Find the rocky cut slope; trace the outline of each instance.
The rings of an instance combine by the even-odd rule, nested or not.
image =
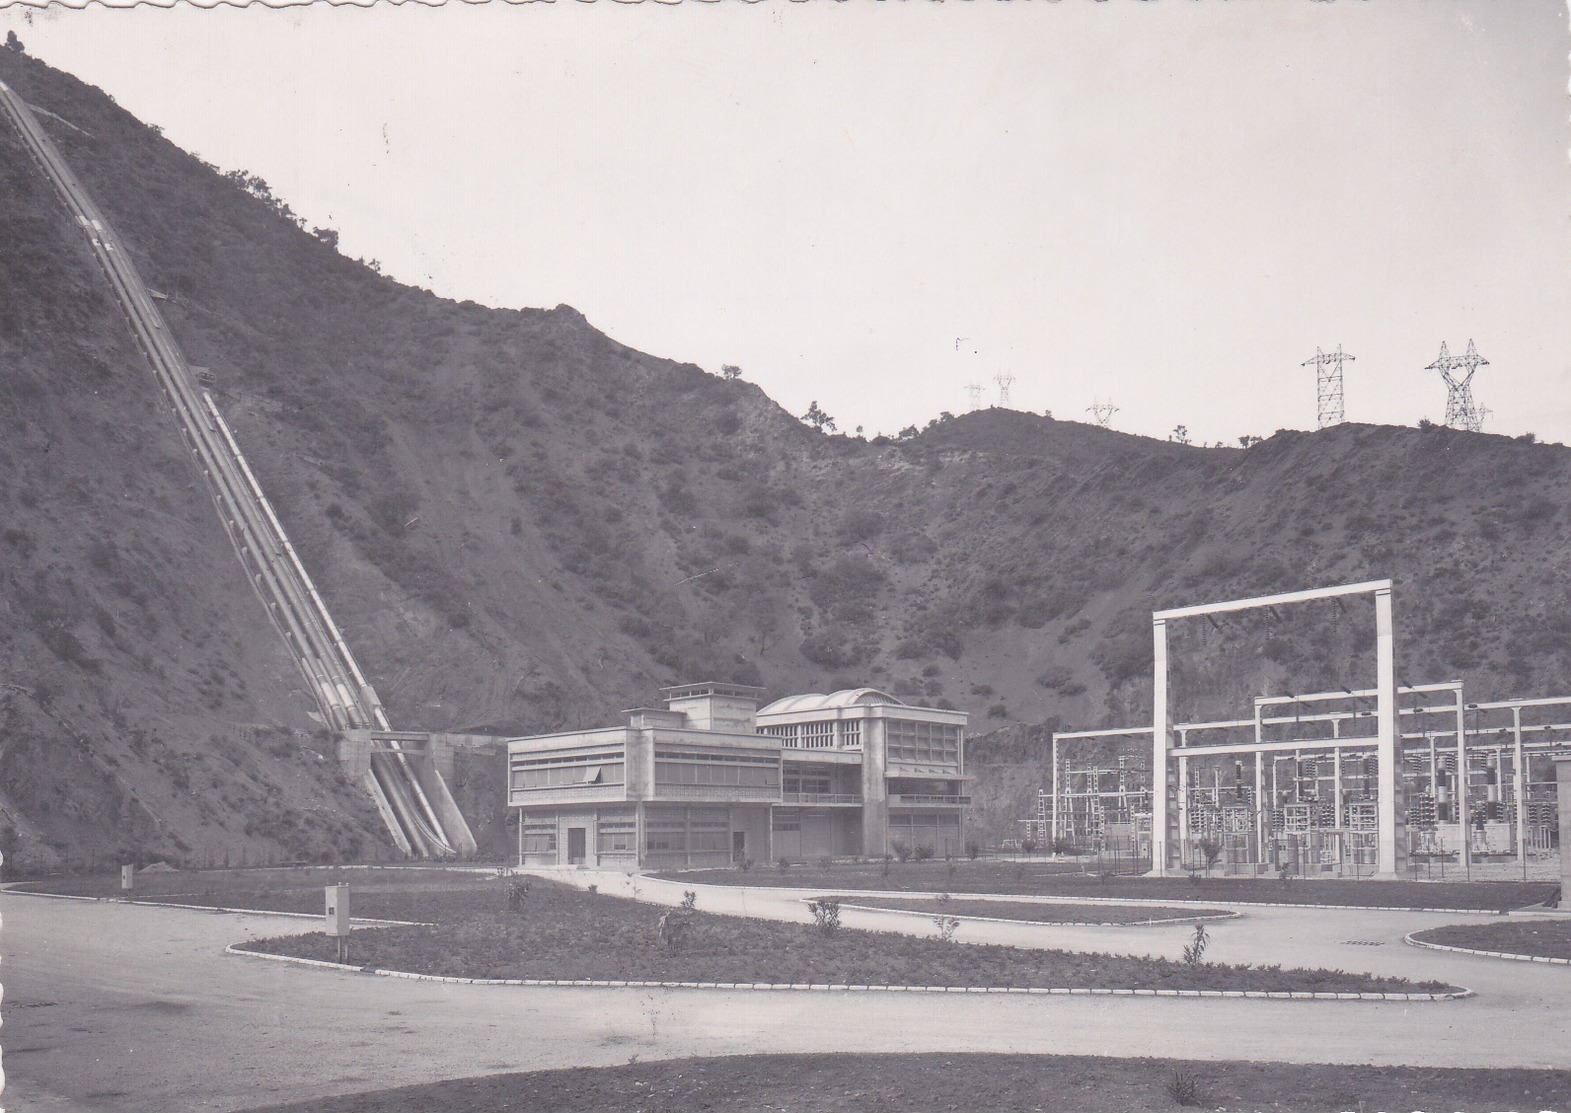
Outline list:
[[[529,730],[596,725],[669,683],[709,678],[760,683],[779,693],[872,683],[910,699],[965,707],[977,732],[1018,722],[1091,726],[1149,716],[1149,611],[1158,606],[1394,576],[1404,680],[1465,677],[1480,698],[1571,689],[1571,611],[1566,574],[1571,455],[1565,448],[1447,430],[1344,426],[1314,434],[1281,433],[1246,450],[1182,446],[1012,411],[976,411],[891,444],[821,434],[784,412],[753,385],[626,349],[570,309],[491,310],[394,283],[301,227],[257,179],[204,166],[81,82],[12,51],[0,51],[0,77],[52,114],[44,124],[168,304],[167,319],[193,362],[214,369],[217,399],[359,659],[401,728]],[[331,749],[240,569],[75,230],[9,134],[0,133],[0,422],[4,690],[0,813],[35,859],[129,850],[167,856],[370,853],[377,825],[326,759]],[[1352,615],[1235,622],[1207,634],[1181,688],[1197,714],[1261,691],[1300,690],[1357,677],[1367,664],[1366,625]],[[994,798],[985,737],[973,745],[985,812]],[[1024,750],[1003,779],[1025,784],[1033,764]],[[500,785],[461,785],[473,800],[500,799]]]

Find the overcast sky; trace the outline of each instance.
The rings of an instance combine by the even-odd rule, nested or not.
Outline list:
[[[996,402],[998,373],[1012,374],[1011,406],[1083,421],[1093,400],[1115,402],[1114,427],[1162,437],[1180,423],[1205,442],[1315,425],[1315,348],[1347,350],[1346,407],[1350,420],[1399,424],[1444,418],[1446,389],[1427,363],[1473,338],[1489,363],[1474,380],[1491,431],[1571,442],[1571,253],[1566,11],[1561,0],[1215,0],[1211,2],[766,3],[328,8],[0,10],[0,32],[14,27],[31,53],[84,79],[210,162],[259,174],[310,223],[340,229],[342,250],[440,294],[500,306],[572,305],[621,342],[716,371],[730,362],[798,415],[815,399],[846,430],[889,431],[970,407],[969,382]]]

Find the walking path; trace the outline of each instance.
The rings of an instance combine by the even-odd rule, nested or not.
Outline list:
[[[59,900],[0,893],[6,1109],[47,1111],[224,1110],[485,1073],[756,1052],[983,1051],[1460,1066],[1563,1067],[1571,1036],[1571,970],[1403,947],[1404,933],[1463,918],[1438,914],[1239,907],[1247,916],[1213,925],[1209,960],[1329,966],[1453,982],[1479,991],[1476,999],[1420,1004],[1199,999],[870,994],[773,994],[724,991],[463,986],[372,977],[227,956],[223,947],[244,938],[311,930],[309,921],[268,916]],[[1094,928],[965,923],[962,939],[1175,957],[1188,928]],[[688,885],[586,870],[571,879],[610,892],[638,888],[642,899],[672,904],[694,888],[701,909],[805,921],[799,893]],[[923,932],[924,921],[875,913],[847,913],[846,924]]]

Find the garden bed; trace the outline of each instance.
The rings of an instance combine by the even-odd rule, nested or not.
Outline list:
[[[1325,1065],[1028,1055],[932,1053],[928,1054],[752,1055],[496,1075],[324,1098],[252,1111],[256,1113],[381,1113],[386,1110],[420,1110],[424,1113],[586,1113],[609,1110],[639,1110],[645,1113],[750,1113],[778,1109],[807,1113],[947,1113],[958,1109],[1011,1113],[1072,1109],[1080,1113],[1117,1113],[1178,1108],[1180,1095],[1197,1107],[1296,1113],[1323,1113],[1328,1110],[1542,1110],[1571,1108],[1571,1073],[1551,1070]]]
[[[921,986],[1245,990],[1277,992],[1451,992],[1455,987],[1335,971],[1177,962],[1184,939],[1175,933],[1174,960],[1080,954],[999,946],[961,945],[936,938],[850,930],[827,935],[811,923],[793,924],[695,913],[685,944],[673,948],[660,942],[656,920],[669,910],[534,879],[518,912],[505,909],[505,892],[493,887],[491,907],[450,914],[439,924],[358,929],[352,939],[352,961],[359,966],[461,978]],[[249,942],[244,949],[329,961],[336,957],[336,941],[315,932]]]
[[[1166,907],[1157,905],[1083,904],[1025,902],[955,898],[910,898],[846,895],[833,897],[849,907],[989,919],[1060,925],[1110,925],[1133,926],[1192,922],[1197,920],[1229,918],[1234,915],[1226,910],[1200,907]]]
[[[1232,903],[1264,903],[1489,911],[1500,911],[1538,904],[1553,897],[1558,887],[1553,883],[1511,882],[1333,880],[1292,878],[1284,885],[1278,878],[1176,877],[1169,878],[1065,872],[1061,864],[931,861],[898,863],[855,863],[793,866],[789,868],[719,869],[661,872],[655,876],[679,882],[739,886],[807,888],[822,891],[854,890],[1007,894]]]
[[[1495,923],[1449,925],[1413,933],[1412,938],[1418,942],[1532,957],[1552,958],[1571,961],[1571,920],[1549,921],[1514,921]]]

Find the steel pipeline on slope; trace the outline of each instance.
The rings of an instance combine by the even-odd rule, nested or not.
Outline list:
[[[305,571],[210,396],[194,387],[189,366],[163,322],[130,258],[118,247],[105,219],[42,129],[26,103],[6,84],[0,81],[0,101],[41,170],[89,237],[93,253],[166,395],[180,431],[193,452],[232,543],[270,617],[300,667],[327,723],[335,727],[388,727],[385,711],[362,673]],[[402,829],[403,840],[419,852],[437,857],[454,853],[434,809],[395,740],[392,761],[373,766],[373,776]]]

